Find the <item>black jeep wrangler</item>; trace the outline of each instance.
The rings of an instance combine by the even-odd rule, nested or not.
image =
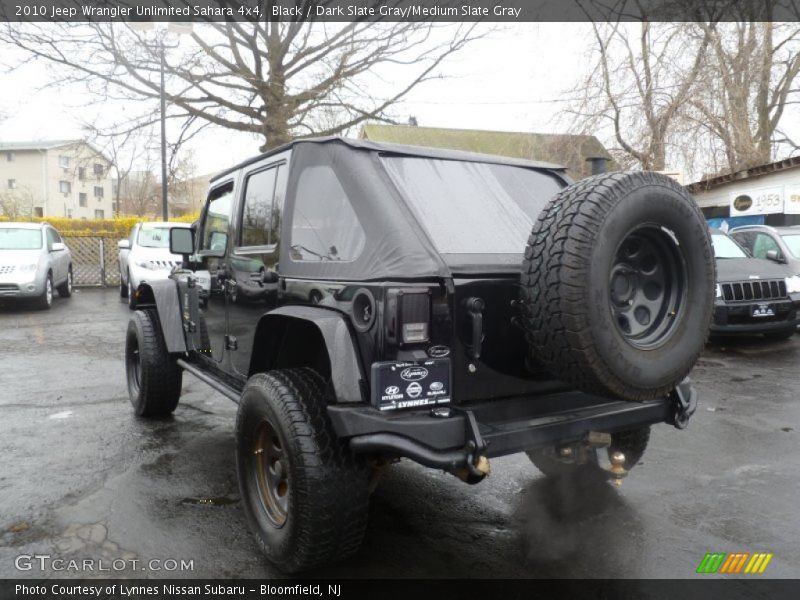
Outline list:
[[[605,173],[572,184],[560,166],[491,156],[329,138],[298,141],[238,165],[215,178],[196,229],[171,229],[171,250],[185,258],[169,280],[141,284],[126,338],[126,370],[131,401],[138,417],[170,414],[178,406],[183,371],[189,372],[238,403],[236,461],[243,505],[258,542],[268,559],[285,571],[298,571],[346,557],[358,550],[366,525],[369,494],[379,468],[401,456],[476,484],[489,474],[490,458],[524,451],[547,476],[582,472],[617,480],[641,459],[653,423],[668,423],[683,429],[695,408],[697,398],[687,377],[707,338],[715,296],[714,260],[708,229],[692,198],[670,178],[650,172]],[[212,273],[212,295],[204,309],[191,272],[202,269]]]

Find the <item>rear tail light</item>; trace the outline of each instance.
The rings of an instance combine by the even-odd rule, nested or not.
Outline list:
[[[406,345],[426,343],[430,338],[430,321],[431,305],[430,292],[426,290],[393,290],[388,290],[387,297],[388,339],[400,345]]]

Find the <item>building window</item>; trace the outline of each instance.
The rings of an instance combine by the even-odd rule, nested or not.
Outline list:
[[[79,193],[79,206],[82,207],[87,207],[87,194],[85,193]]]
[[[39,217],[43,217],[43,208],[41,207],[34,207],[34,216]]]
[[[96,163],[93,166],[93,171],[95,176],[100,177],[104,176],[104,167],[102,164]]]
[[[95,198],[100,199],[104,198],[104,192],[103,187],[95,186],[94,189],[94,194]]]
[[[15,158],[15,153],[13,152],[7,152],[6,154],[6,158],[7,162],[13,162]]]
[[[9,179],[8,182],[8,189],[15,189],[17,188],[17,184],[15,179]]]
[[[63,168],[69,168],[70,164],[70,157],[66,156],[59,156],[59,165]]]
[[[95,211],[95,219],[103,219],[104,217],[104,211],[99,209],[98,209],[96,210]]]
[[[79,180],[85,180],[86,175],[86,171],[85,167],[79,167],[78,170],[78,176]]]
[[[67,194],[71,193],[71,182],[67,181],[60,181],[59,184],[59,188],[61,193]]]

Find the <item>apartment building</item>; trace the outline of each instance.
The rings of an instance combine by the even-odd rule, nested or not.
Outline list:
[[[46,217],[51,216],[88,219],[113,217],[114,212],[112,188],[111,161],[84,140],[61,140],[59,141],[7,142],[0,141],[0,212]]]

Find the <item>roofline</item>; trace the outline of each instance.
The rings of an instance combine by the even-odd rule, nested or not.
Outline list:
[[[690,193],[698,193],[708,191],[728,183],[733,183],[751,178],[800,167],[800,156],[794,156],[778,161],[756,166],[730,173],[720,175],[685,185]]]
[[[98,149],[95,145],[88,141],[83,139],[75,139],[71,140],[61,140],[32,142],[26,145],[18,147],[6,147],[3,142],[0,142],[0,152],[21,152],[26,151],[39,152],[82,144],[87,146],[98,155],[105,159],[111,165],[115,166],[113,161],[102,151]],[[5,142],[11,144],[16,142]]]
[[[498,155],[485,154],[456,150],[399,144],[378,142],[362,139],[348,138],[337,136],[298,139],[246,160],[223,171],[212,178],[209,183],[213,183],[240,169],[272,156],[288,150],[299,144],[310,143],[339,143],[355,149],[369,151],[398,156],[411,156],[449,160],[462,160],[494,164],[514,166],[533,169],[566,172],[566,167],[552,163],[514,158]]]

